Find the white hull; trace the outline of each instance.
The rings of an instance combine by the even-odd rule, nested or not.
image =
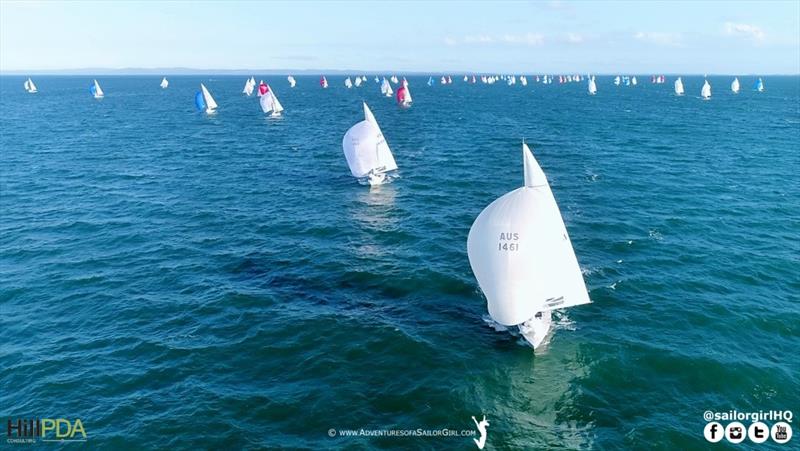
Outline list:
[[[532,318],[518,326],[520,332],[527,342],[535,349],[541,346],[549,334],[551,328],[552,320],[550,311],[546,311],[538,313]]]

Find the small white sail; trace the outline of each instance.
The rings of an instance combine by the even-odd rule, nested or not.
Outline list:
[[[95,78],[93,88],[94,86],[93,93],[94,98],[102,98],[104,97],[104,93],[96,79]]]
[[[540,345],[550,326],[548,311],[591,303],[579,265],[558,207],[544,173],[531,153],[527,145],[523,144],[524,186],[502,196],[487,206],[474,221],[467,238],[467,249],[471,268],[486,299],[489,313],[493,320],[504,326],[519,326],[525,337],[534,347]]]
[[[386,78],[384,78],[381,85],[381,92],[384,96],[389,97],[393,96],[393,91],[391,86],[389,82]]]
[[[347,88],[352,88],[353,84],[351,78],[349,77],[347,77],[344,83]]]
[[[597,91],[596,83],[594,77],[590,77],[589,79],[588,86],[588,91],[590,95],[595,95]]]
[[[163,76],[161,83],[160,82],[160,86],[162,89],[166,89],[169,85],[169,83],[165,76],[164,78]]]
[[[674,90],[676,95],[680,96],[684,94],[684,88],[681,77],[678,77],[674,83]]]
[[[205,86],[201,82],[201,89],[203,97],[206,107],[206,112],[209,113],[213,112],[218,106],[217,104]]]
[[[242,92],[248,96],[251,96],[253,92],[255,85],[255,80],[251,78],[252,79],[247,79]]]
[[[290,75],[290,76],[287,77],[287,81],[289,82],[291,88],[295,87],[296,83],[296,81],[294,77]]]
[[[703,86],[701,90],[701,97],[705,100],[706,100],[710,99],[711,95],[711,87],[707,80],[705,80]]]
[[[527,86],[528,81],[527,80],[526,76],[520,76],[520,82],[522,86]]]
[[[614,81],[614,85],[620,85],[620,76],[615,76]]]
[[[634,76],[633,76],[630,81],[631,85],[637,85],[638,81],[637,83],[637,78]]]
[[[365,102],[363,103],[365,119],[351,127],[344,136],[342,144],[345,156],[352,175],[359,180],[369,178],[372,185],[385,181],[385,172],[397,170],[397,164],[374,116]]]
[[[391,76],[391,81],[393,84],[397,84],[398,82],[398,78],[394,75]]]
[[[356,87],[360,87],[362,83],[362,81],[361,77],[356,77],[354,82],[354,86]]]
[[[28,93],[34,93],[38,92],[38,90],[36,86],[30,77],[24,83],[25,88]]]
[[[740,84],[737,76],[735,78],[731,84],[731,91],[734,93],[739,93],[740,89]]]

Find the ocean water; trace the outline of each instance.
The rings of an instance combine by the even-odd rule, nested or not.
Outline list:
[[[699,100],[702,77],[684,77],[687,96],[673,96],[671,76],[666,84],[614,87],[610,77],[598,77],[598,96],[587,96],[584,84],[519,86],[454,84],[426,86],[427,77],[409,77],[415,102],[410,110],[399,110],[368,75],[367,85],[347,91],[341,77],[329,76],[330,89],[321,90],[315,77],[298,77],[298,87],[289,89],[284,77],[266,77],[287,110],[283,119],[264,118],[255,99],[240,95],[245,77],[175,76],[168,90],[159,89],[160,77],[100,77],[106,97],[98,102],[88,94],[90,77],[35,77],[40,93],[25,94],[21,77],[0,76],[0,418],[81,418],[93,449],[253,449],[477,449],[469,437],[329,437],[328,429],[475,429],[471,416],[490,420],[486,449],[703,449],[703,411],[800,409],[800,77],[765,77],[766,92],[752,93],[753,77],[742,77],[742,93],[730,94],[730,77],[711,77],[713,99]],[[519,337],[492,327],[466,255],[466,236],[474,218],[490,201],[522,184],[521,139],[525,138],[551,181],[594,303],[560,313],[550,345],[535,354]],[[346,129],[363,118],[360,101],[368,101],[400,165],[399,179],[373,190],[350,178],[340,145]],[[192,99],[203,81],[221,106],[213,117],[195,112]]]

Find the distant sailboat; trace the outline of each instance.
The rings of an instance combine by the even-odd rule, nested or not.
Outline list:
[[[764,85],[763,80],[759,77],[757,81],[755,83],[753,87],[753,89],[759,92],[763,92],[764,90]]]
[[[519,78],[521,86],[527,86],[528,82],[526,77],[524,76],[520,76]]]
[[[636,75],[635,77],[634,75],[631,79],[631,85],[636,86],[638,82],[637,81]]]
[[[392,75],[390,79],[393,84],[397,84],[399,82],[398,78],[394,75]]]
[[[217,104],[205,86],[201,82],[200,86],[202,91],[198,91],[195,96],[195,102],[196,106],[199,111],[204,111],[208,114],[216,113],[214,112],[218,106]]]
[[[278,100],[273,90],[266,84],[266,90],[265,94],[261,96],[260,101],[260,105],[264,113],[271,113],[270,116],[273,117],[279,117],[284,109],[281,104]]]
[[[351,78],[349,77],[347,77],[344,83],[347,89],[348,87],[348,89],[352,88],[353,84]]]
[[[169,85],[169,83],[165,76],[164,78],[163,76],[161,83],[160,82],[160,86],[162,89],[166,89]]]
[[[705,80],[703,86],[701,90],[701,97],[705,100],[709,100],[711,96],[711,87],[707,80]]]
[[[393,91],[391,85],[388,80],[384,78],[381,85],[380,89],[382,94],[387,97],[391,97],[393,95]]]
[[[494,321],[505,326],[517,326],[527,342],[535,349],[543,343],[551,327],[551,310],[591,303],[582,274],[559,209],[545,175],[527,146],[523,142],[524,186],[505,194],[488,205],[476,218],[469,232],[467,243],[468,256],[472,270],[487,301],[488,312]]]
[[[96,79],[93,81],[93,85],[90,87],[90,91],[96,100],[104,97],[104,93]]]
[[[429,77],[429,79],[427,83],[428,86],[433,86],[434,82],[433,78],[431,77]]]
[[[591,95],[595,95],[597,91],[597,89],[594,77],[590,77],[588,83],[588,93]]]
[[[737,76],[735,78],[731,84],[731,91],[736,94],[738,94],[740,90],[740,83]]]
[[[621,82],[620,76],[615,76],[614,81],[614,85],[620,86],[620,80]]]
[[[291,88],[294,88],[296,85],[296,81],[294,77],[290,75],[287,77],[287,81],[288,81]]]
[[[328,82],[327,80],[323,75],[320,80],[320,86],[324,89],[328,87]]]
[[[681,77],[678,77],[674,83],[674,90],[676,95],[680,96],[684,95],[684,88]]]
[[[464,82],[468,82],[468,76],[466,75],[464,75],[463,80]]]
[[[476,76],[474,75],[472,75],[471,82],[473,84],[477,83],[476,82]]]
[[[255,87],[255,81],[253,78],[249,78],[251,79],[246,80],[242,93],[248,95],[246,96],[251,96]]]
[[[361,78],[362,82],[367,82],[367,78],[366,75],[363,75]]]
[[[447,82],[448,84],[452,84],[453,82],[451,77],[449,75],[447,78]]]
[[[408,108],[411,106],[412,100],[411,94],[408,85],[407,81],[404,79],[402,84],[400,88],[398,88],[396,97],[398,105],[404,108]]]
[[[375,76],[374,81],[375,83],[379,83],[380,81],[378,76]]]
[[[37,93],[38,91],[37,87],[31,79],[30,76],[24,83],[24,87],[27,92],[30,93]]]
[[[372,113],[365,102],[363,104],[365,119],[351,127],[344,136],[342,144],[345,156],[352,175],[360,181],[365,181],[371,185],[378,185],[387,181],[387,172],[393,171],[398,168],[391,151]]]
[[[359,77],[355,77],[354,86],[359,88],[362,83],[362,79]]]

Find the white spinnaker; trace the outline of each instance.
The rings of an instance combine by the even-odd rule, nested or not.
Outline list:
[[[94,96],[97,97],[103,97],[104,95],[104,93],[101,88],[99,84],[95,78],[94,82],[95,90]]]
[[[467,242],[468,255],[473,272],[487,300],[489,314],[498,323],[508,326],[518,325],[534,317],[537,312],[590,303],[584,280],[560,213],[546,178],[527,145],[523,144],[525,185],[498,198],[481,212],[471,227]]]
[[[357,178],[367,177],[371,171],[375,173],[382,173],[398,169],[397,165],[389,147],[372,113],[365,102],[364,105],[365,120],[356,124],[348,130],[343,139],[343,151],[352,175]]]
[[[208,111],[216,109],[218,106],[217,104],[205,86],[201,82],[201,88],[205,104],[206,104],[206,110]]]
[[[707,80],[705,80],[704,84],[701,90],[701,96],[705,99],[707,99],[711,97],[711,87]]]
[[[683,95],[684,93],[684,87],[682,81],[682,80],[679,76],[674,83],[674,88],[675,94],[679,95]]]

